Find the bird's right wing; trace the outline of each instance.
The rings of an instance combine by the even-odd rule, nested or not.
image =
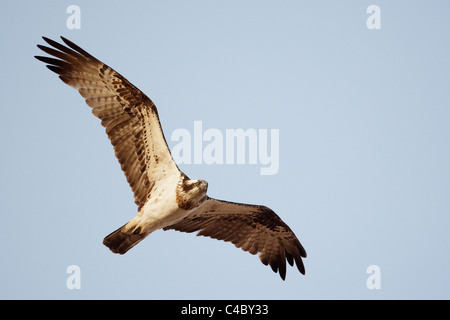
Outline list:
[[[263,206],[236,203],[208,198],[200,207],[179,222],[164,228],[164,230],[172,229],[184,232],[192,232],[199,231],[197,235],[232,242],[237,247],[252,254],[258,253],[259,257],[263,264],[270,265],[274,272],[278,272],[284,281],[286,272],[286,259],[292,267],[294,260],[300,273],[305,274],[305,269],[301,258],[306,256],[306,252],[293,232],[270,208]]]

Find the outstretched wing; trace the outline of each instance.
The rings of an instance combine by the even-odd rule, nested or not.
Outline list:
[[[264,206],[241,204],[208,198],[198,209],[177,223],[164,228],[164,230],[172,229],[184,232],[191,232],[200,231],[197,236],[207,236],[216,239],[232,242],[237,247],[254,254],[258,253],[263,264],[270,265],[273,271],[278,272],[284,281],[286,273],[286,259],[292,267],[294,260],[300,273],[305,274],[305,269],[301,257],[306,257],[306,252],[293,232],[272,210]]]
[[[117,157],[134,194],[135,202],[140,209],[151,195],[151,191],[156,181],[163,179],[168,175],[179,174],[178,168],[173,160],[162,131],[156,107],[149,98],[120,74],[88,53],[72,42],[61,36],[66,46],[47,38],[42,37],[51,47],[37,45],[42,50],[56,58],[36,56],[37,59],[46,63],[48,68],[58,74],[61,80],[78,91],[86,99],[86,103],[92,108],[92,113],[100,119],[113,146]]]

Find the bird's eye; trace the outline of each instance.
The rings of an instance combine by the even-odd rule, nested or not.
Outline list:
[[[202,184],[200,182],[196,182],[195,185],[197,187],[198,187]]]

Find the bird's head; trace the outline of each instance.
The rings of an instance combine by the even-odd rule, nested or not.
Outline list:
[[[207,198],[206,193],[207,193],[208,183],[204,180],[196,180],[185,177],[180,182],[177,188],[177,199],[178,205],[182,208],[187,209],[191,209],[200,205]]]
[[[199,195],[206,195],[206,192],[208,187],[208,183],[204,180],[193,180],[189,179],[184,182],[183,187],[184,191],[192,195],[192,196]]]

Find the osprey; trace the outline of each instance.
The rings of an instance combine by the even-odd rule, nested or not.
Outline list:
[[[157,229],[191,232],[199,231],[197,235],[206,236],[216,239],[232,242],[235,246],[253,254],[257,254],[264,265],[268,265],[284,279],[286,274],[286,259],[291,266],[295,263],[300,273],[305,274],[302,257],[306,257],[306,252],[292,230],[267,206],[236,203],[210,198],[207,194],[208,183],[203,180],[190,179],[179,169],[173,159],[164,136],[155,104],[142,92],[121,75],[66,38],[61,37],[65,45],[44,37],[43,38],[51,47],[37,45],[42,50],[53,57],[34,56],[39,60],[47,64],[47,68],[56,73],[63,82],[78,90],[92,110],[93,114],[100,119],[112,144],[122,169],[133,192],[138,211],[136,216],[127,223],[104,238],[103,244],[114,253],[124,254],[151,233]]]

